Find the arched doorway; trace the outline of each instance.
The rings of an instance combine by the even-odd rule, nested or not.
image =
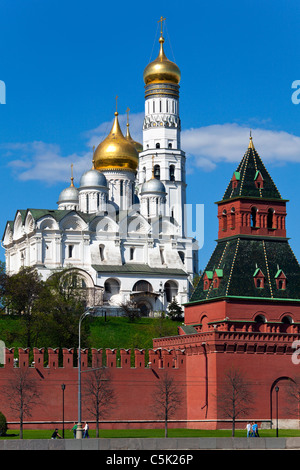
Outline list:
[[[177,296],[178,292],[178,286],[176,282],[171,280],[166,282],[164,288],[166,297],[166,301],[169,303]]]
[[[131,300],[134,301],[137,306],[140,310],[142,316],[151,316],[155,308],[155,302],[159,294],[154,292],[151,283],[146,280],[138,280],[134,285],[132,289],[131,296]]]
[[[104,301],[108,301],[114,296],[119,294],[120,290],[120,282],[118,279],[114,278],[108,278],[104,283]]]
[[[152,307],[150,303],[144,300],[140,300],[139,302],[138,300],[137,306],[139,309],[141,313],[141,316],[146,317],[150,316],[150,315],[152,311]]]
[[[280,416],[282,411],[286,412],[285,407],[283,410],[281,406],[282,405],[278,406],[279,398],[279,396],[283,394],[284,390],[288,384],[288,382],[297,383],[290,377],[286,376],[282,376],[278,378],[272,383],[270,390],[270,415],[271,429],[273,426],[273,420],[276,420],[277,417],[278,419],[277,412],[280,418]],[[280,384],[284,385],[284,388],[280,386]],[[283,400],[279,401],[282,402]]]

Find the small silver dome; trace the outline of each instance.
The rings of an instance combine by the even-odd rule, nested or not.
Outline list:
[[[67,202],[71,202],[78,203],[79,199],[79,195],[78,190],[76,187],[71,185],[72,186],[70,186],[66,188],[60,193],[58,203]]]
[[[166,193],[165,187],[163,183],[159,180],[155,178],[153,178],[148,181],[144,183],[143,184],[141,188],[141,194],[146,193],[158,192],[162,193]]]
[[[107,181],[105,175],[97,170],[93,169],[84,173],[81,178],[80,183],[80,188],[91,187],[99,186],[102,187],[107,187]]]

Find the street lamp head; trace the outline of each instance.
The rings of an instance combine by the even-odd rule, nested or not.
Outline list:
[[[93,315],[92,316],[96,314],[96,308],[92,307],[88,307],[88,309],[87,307],[83,314],[83,317],[85,317],[89,315]]]
[[[62,391],[64,391],[66,387],[65,383],[64,385],[63,383],[61,386]]]
[[[279,391],[279,387],[277,385],[275,388],[276,393],[277,392]]]

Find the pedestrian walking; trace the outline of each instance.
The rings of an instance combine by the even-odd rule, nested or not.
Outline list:
[[[253,434],[254,437],[259,437],[258,429],[258,425],[257,422],[254,422],[252,426]]]
[[[76,439],[77,424],[74,422],[74,424],[71,430],[73,431],[74,439]]]
[[[246,431],[247,429],[247,438],[250,437],[251,437],[252,433],[252,426],[250,422],[247,422]]]
[[[84,427],[84,431],[83,438],[87,438],[91,437],[89,435],[89,426],[87,422],[86,422]]]

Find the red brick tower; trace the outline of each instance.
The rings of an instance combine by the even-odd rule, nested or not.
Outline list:
[[[179,336],[155,341],[154,346],[182,347],[186,349],[188,426],[203,427],[224,427],[224,418],[218,398],[225,371],[231,367],[241,372],[250,384],[255,401],[252,414],[243,419],[253,419],[269,423],[274,419],[274,389],[279,383],[280,391],[280,419],[293,426],[300,416],[289,414],[283,403],[288,401],[286,391],[288,383],[300,376],[300,367],[293,360],[293,342],[300,339],[300,267],[287,239],[285,226],[286,204],[256,151],[251,136],[249,146],[232,178],[221,201],[217,202],[218,206],[219,229],[217,245],[185,309],[185,320],[179,332]]]

